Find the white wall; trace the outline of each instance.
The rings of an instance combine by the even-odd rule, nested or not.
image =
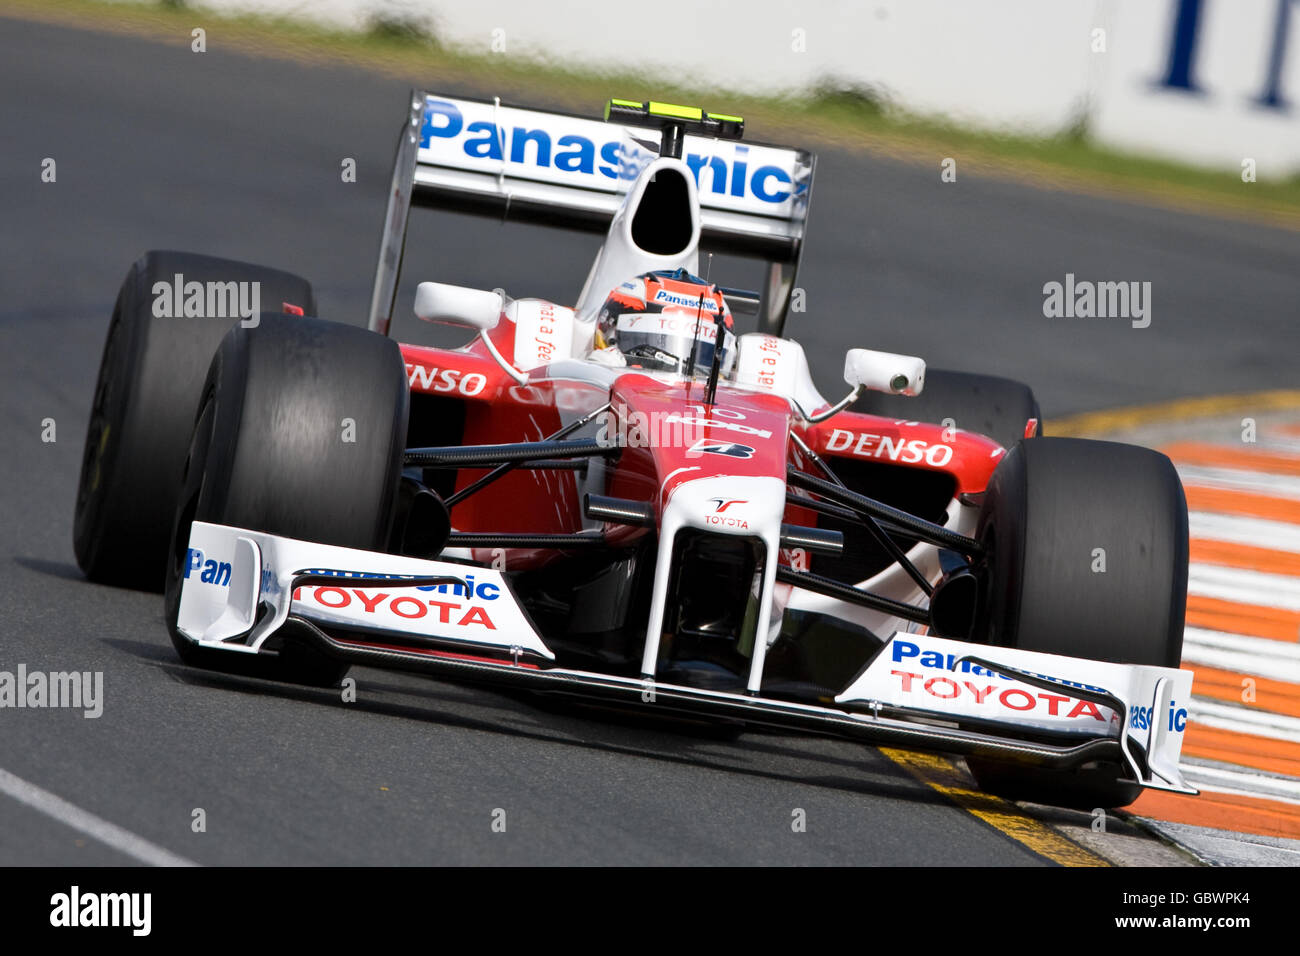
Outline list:
[[[1110,63],[1098,89],[1093,128],[1099,140],[1114,145],[1239,170],[1243,157],[1256,159],[1260,179],[1300,173],[1300,3],[1295,0],[1201,0],[1202,19],[1192,71],[1201,93],[1160,86],[1170,54],[1175,2],[1125,2],[1112,36]],[[1293,104],[1289,110],[1262,107],[1258,101],[1266,87],[1280,4],[1291,4],[1280,88]]]
[[[1200,0],[1200,26],[1192,63],[1200,93],[1162,85],[1173,43],[1175,14],[1184,0],[649,0],[641,4],[568,0],[200,0],[211,9],[284,13],[362,30],[376,13],[427,22],[442,41],[471,51],[594,69],[638,69],[653,77],[677,78],[698,85],[766,93],[805,90],[827,79],[873,87],[904,108],[992,127],[1051,132],[1067,127],[1085,111],[1099,142],[1238,171],[1243,157],[1256,159],[1260,178],[1300,173],[1300,0]],[[1298,104],[1290,112],[1254,103],[1265,87],[1281,6],[1290,4],[1281,90]],[[1105,29],[1105,52],[1093,52],[1096,28]],[[610,95],[640,95],[644,90],[610,90]]]

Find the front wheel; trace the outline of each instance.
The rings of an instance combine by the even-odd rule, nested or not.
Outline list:
[[[187,562],[191,522],[199,520],[325,544],[372,551],[386,550],[400,480],[410,399],[400,350],[395,342],[360,328],[320,320],[267,315],[256,328],[234,328],[221,342],[208,373],[186,464],[167,568],[166,613],[173,642],[182,659],[195,666],[224,670],[253,668],[263,676],[314,684],[336,684],[348,668],[305,647],[287,644],[273,661],[197,647],[177,629],[181,586]]]
[[[1172,462],[1162,454],[1136,446],[1071,438],[1033,438],[1011,449],[999,464],[986,492],[976,534],[989,554],[983,572],[985,589],[973,639],[982,643],[1109,662],[1175,667],[1180,665],[1188,574],[1188,529],[1185,496]],[[1096,766],[1073,771],[1051,771],[968,757],[967,764],[983,789],[1008,798],[1085,809],[1122,807],[1136,800],[1142,788],[1116,780],[1125,770],[1117,766]]]
[[[133,264],[120,288],[104,346],[85,443],[74,516],[74,549],[79,566],[91,581],[157,591],[163,586],[167,547],[181,484],[181,471],[197,411],[203,377],[222,338],[241,319],[236,313],[239,289],[257,289],[260,301],[313,315],[316,305],[310,284],[296,275],[256,265],[185,252],[150,251]],[[159,299],[174,283],[237,292],[233,298],[210,295],[199,304]]]

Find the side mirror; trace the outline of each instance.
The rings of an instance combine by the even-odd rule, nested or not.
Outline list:
[[[865,388],[888,393],[910,396],[917,396],[923,391],[926,366],[923,358],[864,349],[850,349],[846,354],[844,381],[856,389]]]
[[[417,288],[414,305],[414,311],[417,317],[423,321],[441,323],[470,328],[482,332],[494,329],[499,322],[504,303],[500,293],[434,282],[420,282]]]

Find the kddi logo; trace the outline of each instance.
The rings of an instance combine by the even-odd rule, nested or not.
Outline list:
[[[156,281],[151,289],[154,296],[152,314],[159,318],[239,318],[244,327],[257,327],[261,310],[260,297],[260,283],[256,281],[186,281],[182,273],[175,273],[172,282]]]
[[[51,898],[50,924],[54,927],[75,928],[130,927],[134,936],[148,936],[151,930],[151,893],[82,893],[75,884],[68,893],[56,893]]]

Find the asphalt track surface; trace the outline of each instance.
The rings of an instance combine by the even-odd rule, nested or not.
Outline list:
[[[355,669],[359,699],[195,671],[179,664],[165,635],[160,597],[87,584],[76,569],[70,539],[75,486],[97,362],[118,283],[145,248],[182,248],[262,262],[311,277],[324,317],[364,321],[393,143],[407,86],[350,69],[241,58],[210,38],[207,54],[191,54],[186,36],[169,45],[0,18],[0,210],[0,450],[3,550],[0,554],[0,668],[104,671],[106,706],[99,720],[68,711],[0,710],[0,768],[176,854],[204,864],[725,863],[1034,864],[1045,860],[951,804],[874,750],[835,740],[751,734],[736,742],[541,708],[525,699],[371,670]],[[808,309],[789,330],[807,346],[824,392],[837,393],[843,350],[854,345],[919,353],[933,364],[1014,375],[1035,385],[1047,416],[1186,395],[1293,386],[1300,338],[1295,282],[1300,246],[1297,234],[961,176],[945,186],[934,169],[823,152],[804,273]],[[406,278],[433,278],[567,300],[575,295],[597,241],[489,223],[415,215]],[[0,794],[0,863],[131,863],[135,859]],[[1047,320],[1042,315],[1042,285],[1071,271],[1081,278],[1152,281],[1153,324],[1137,331],[1121,320]],[[357,159],[359,182],[340,182],[342,158]],[[57,182],[40,183],[42,158],[57,159]],[[807,833],[791,832],[792,809],[807,811]],[[56,420],[57,442],[40,441],[44,418]],[[206,811],[207,832],[191,832],[194,809]],[[492,832],[494,810],[506,810],[506,833]],[[423,332],[401,321],[398,336]]]

